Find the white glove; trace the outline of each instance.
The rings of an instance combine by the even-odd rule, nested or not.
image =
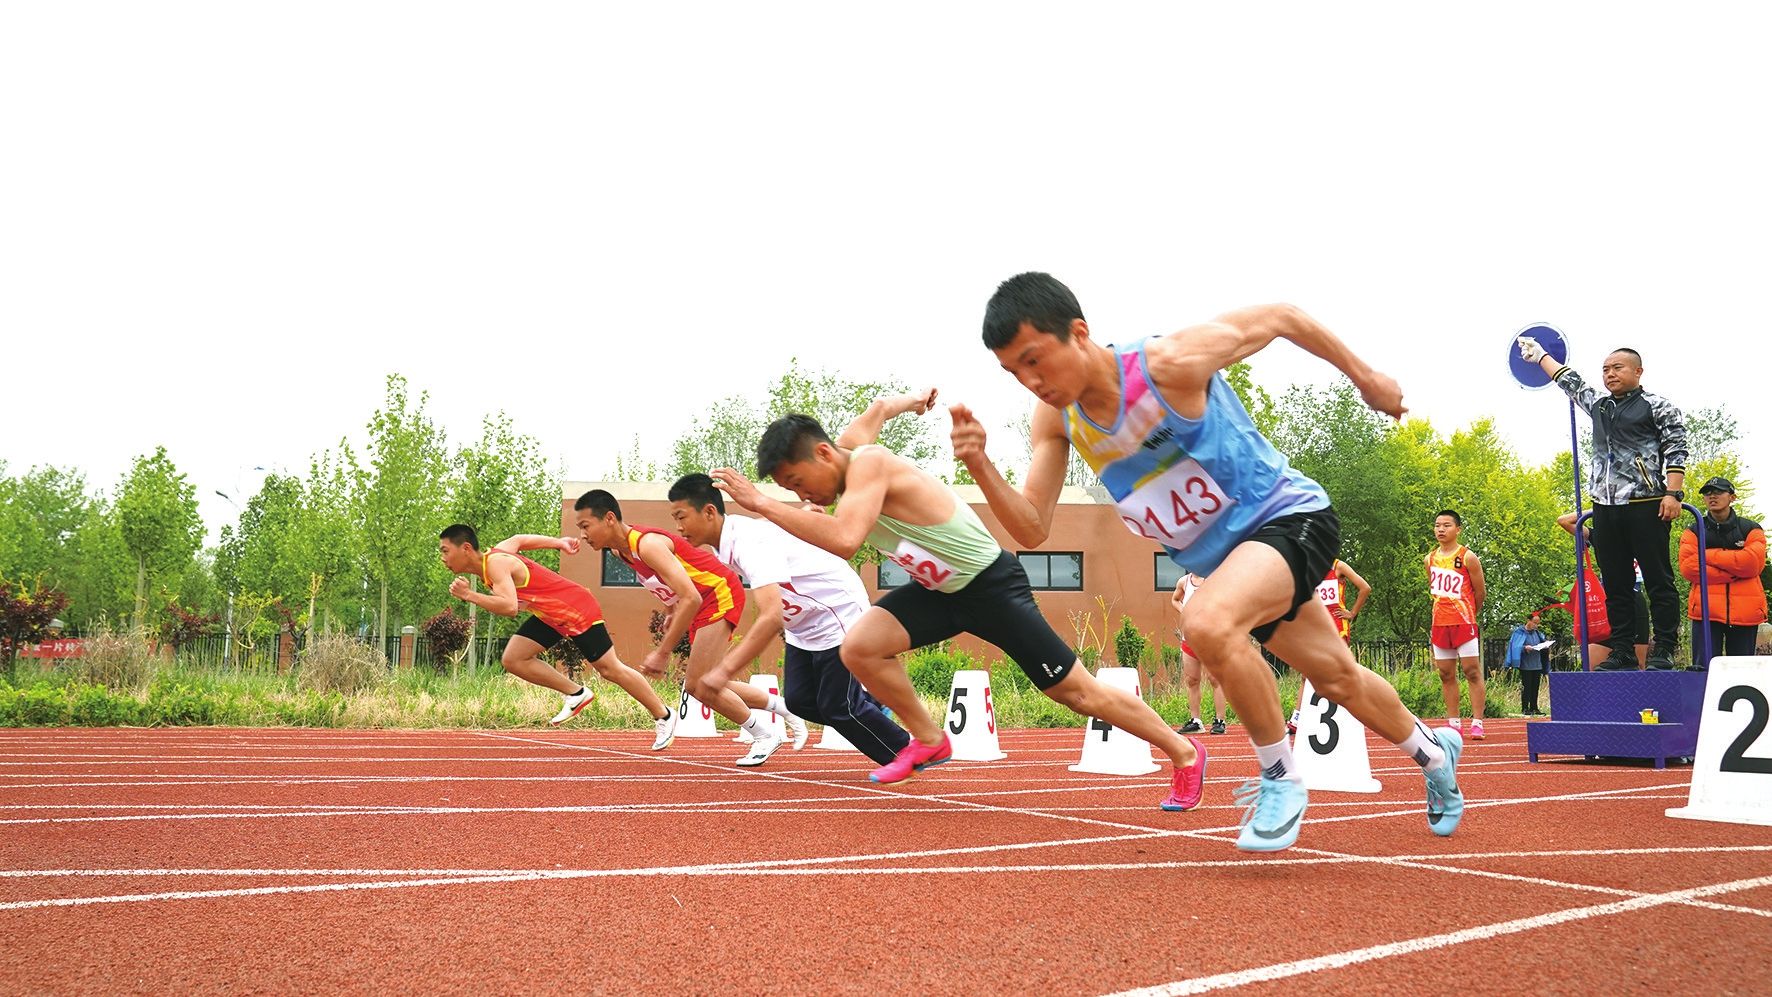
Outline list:
[[[1526,363],[1538,363],[1545,355],[1545,350],[1534,338],[1527,336],[1521,336],[1517,338],[1520,355]]]

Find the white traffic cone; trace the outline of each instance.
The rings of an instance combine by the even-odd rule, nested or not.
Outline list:
[[[999,744],[990,687],[989,672],[984,670],[961,670],[954,673],[944,725],[952,745],[952,757],[957,760],[976,761],[998,760],[1006,757]]]
[[[1316,693],[1307,679],[1300,689],[1300,717],[1293,747],[1293,756],[1306,788],[1311,791],[1326,791],[1360,793],[1378,793],[1382,785],[1372,776],[1365,728],[1346,710]]]
[[[677,708],[678,722],[675,732],[676,738],[710,738],[719,736],[712,708],[702,703],[687,692],[686,687],[680,686],[679,704]]]
[[[1069,766],[1069,771],[1113,775],[1144,775],[1158,771],[1160,766],[1155,763],[1149,743],[1128,732],[1098,718],[1089,718],[1086,726],[1081,758],[1078,764]],[[1103,667],[1096,674],[1097,680],[1115,688],[1129,692],[1136,697],[1140,696],[1137,669],[1123,667]]]

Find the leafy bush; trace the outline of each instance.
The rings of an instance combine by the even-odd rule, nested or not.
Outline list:
[[[165,607],[158,630],[159,639],[170,646],[175,654],[198,638],[211,631],[222,620],[218,613],[205,614],[195,613],[185,609],[174,600]]]
[[[945,642],[909,652],[903,658],[907,674],[915,690],[921,695],[945,701],[951,690],[954,672],[961,670],[986,668],[984,664],[966,652],[953,649],[951,643]]]
[[[654,645],[661,641],[668,629],[669,617],[665,612],[654,610],[650,616],[648,626]],[[691,651],[691,644],[687,632],[672,651],[672,655],[678,658],[687,658]]]
[[[1115,659],[1120,666],[1134,668],[1138,667],[1150,643],[1148,639],[1134,624],[1129,616],[1122,616],[1122,622],[1114,637]]]
[[[457,664],[467,647],[472,626],[467,618],[456,616],[452,607],[447,607],[440,612],[425,620],[420,629],[428,641],[434,662],[445,658],[452,665]]]
[[[117,690],[140,688],[146,685],[154,669],[153,646],[146,632],[138,626],[121,630],[102,624],[83,640],[83,656],[74,660],[74,673],[83,681]]]
[[[337,692],[349,696],[380,685],[388,678],[389,667],[385,654],[378,648],[340,634],[330,634],[317,638],[304,652],[299,661],[298,683],[302,688],[325,692]]]
[[[34,593],[24,585],[0,581],[0,670],[11,672],[18,648],[24,644],[37,642],[47,631],[51,622],[68,605],[69,597],[56,589],[41,587]]]

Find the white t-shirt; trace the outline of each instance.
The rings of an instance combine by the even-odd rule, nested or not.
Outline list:
[[[869,606],[865,587],[849,562],[790,534],[769,521],[751,517],[728,515],[724,521],[717,552],[719,559],[743,576],[751,590],[771,584],[780,586],[783,602],[784,638],[788,644],[807,650],[824,650],[838,646]]]

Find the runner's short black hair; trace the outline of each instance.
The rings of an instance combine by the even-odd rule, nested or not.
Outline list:
[[[1627,347],[1620,347],[1611,352],[1616,353],[1624,353],[1630,355],[1638,368],[1642,368],[1642,358],[1640,354],[1637,350]]]
[[[582,494],[575,503],[575,511],[590,511],[594,518],[600,519],[612,512],[619,521],[623,518],[618,500],[608,491],[601,489],[593,489]]]
[[[467,546],[480,549],[476,530],[472,527],[465,524],[456,523],[447,527],[440,532],[439,539],[448,541],[459,546]]]
[[[817,444],[833,442],[814,417],[801,414],[791,414],[773,421],[764,432],[757,449],[757,474],[764,478],[773,477],[775,470],[784,463],[802,461],[810,459]]]
[[[1443,509],[1435,514],[1435,519],[1442,517],[1448,517],[1453,519],[1455,525],[1462,527],[1462,521],[1460,516],[1456,511],[1449,509]]]
[[[983,325],[983,340],[987,348],[995,350],[1008,345],[1018,335],[1023,322],[1039,331],[1053,335],[1063,342],[1069,341],[1071,321],[1084,318],[1078,300],[1068,287],[1048,274],[1040,272],[1026,272],[1002,281],[988,303]]]
[[[718,512],[724,516],[723,494],[714,485],[713,480],[709,475],[701,473],[692,473],[679,478],[667,491],[667,500],[671,502],[687,501],[697,511],[710,505]]]

